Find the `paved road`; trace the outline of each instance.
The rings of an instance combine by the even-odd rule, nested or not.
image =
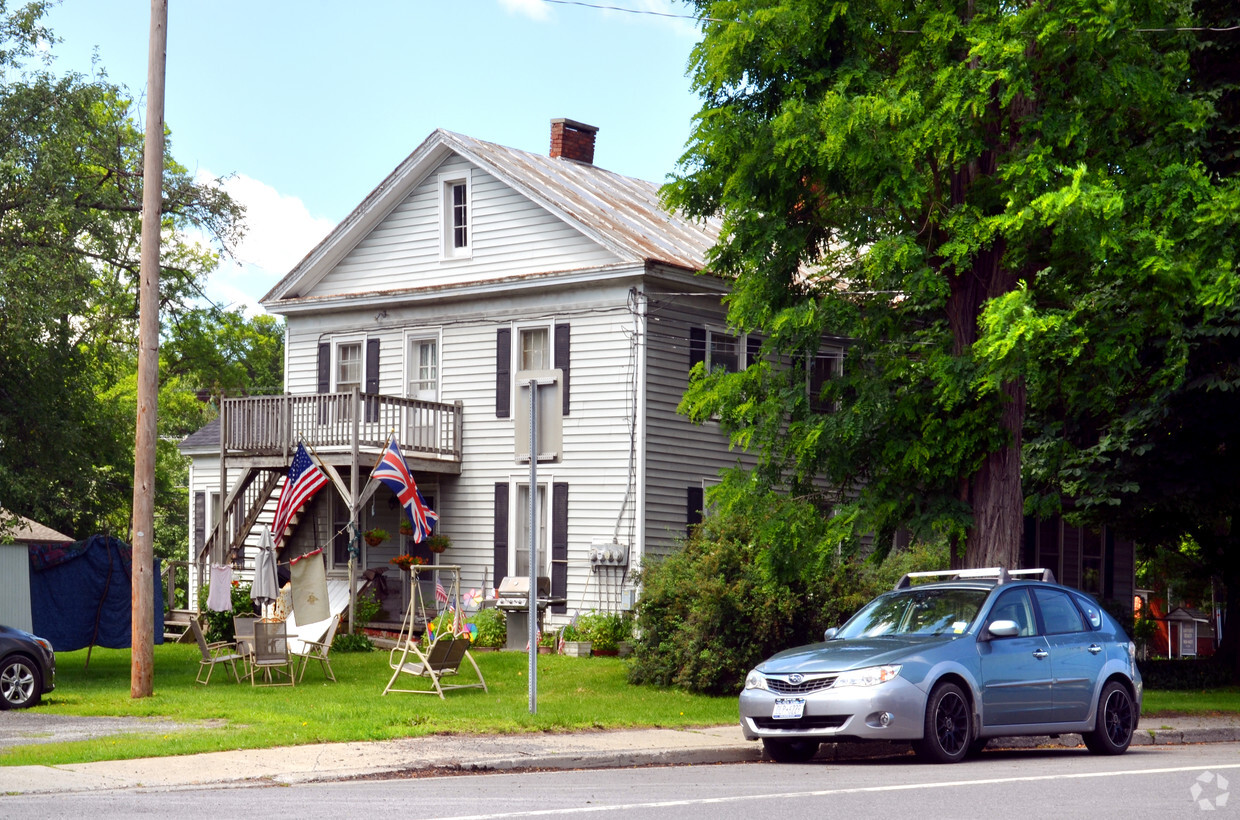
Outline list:
[[[777,817],[781,820],[829,816],[947,818],[1017,815],[1024,817],[1157,818],[1201,816],[1204,800],[1215,813],[1240,813],[1240,795],[1233,806],[1229,801],[1232,780],[1240,792],[1240,743],[1136,747],[1123,757],[1098,757],[1076,749],[1046,749],[985,752],[979,759],[954,766],[924,765],[908,754],[868,760],[822,761],[796,766],[763,763],[447,776],[185,790],[127,790],[0,797],[0,817],[130,817],[140,815],[215,817],[289,817],[444,818],[491,820],[532,817],[729,818]]]

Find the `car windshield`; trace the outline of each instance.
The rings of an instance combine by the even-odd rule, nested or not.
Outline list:
[[[835,638],[842,639],[899,635],[916,636],[959,635],[967,631],[989,593],[985,590],[940,588],[903,591],[880,596],[854,615],[841,629]]]

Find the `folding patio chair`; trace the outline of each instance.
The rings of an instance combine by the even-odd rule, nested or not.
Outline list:
[[[223,641],[208,643],[196,618],[190,618],[190,628],[194,635],[201,653],[200,668],[196,678],[196,682],[206,685],[209,681],[215,665],[221,663],[228,664],[231,668],[235,679],[239,684],[241,677],[237,671],[236,662],[245,660],[243,656],[235,652],[235,646],[234,642]],[[204,669],[207,677],[202,677]]]
[[[288,640],[283,622],[270,622],[256,621],[255,626],[255,634],[250,657],[250,677],[252,685],[296,685],[295,661],[288,648]],[[260,669],[264,680],[263,684],[257,684]]]
[[[300,660],[301,667],[298,676],[299,682],[304,679],[305,670],[311,660],[319,661],[326,678],[335,683],[336,679],[330,664],[329,654],[340,619],[338,615],[329,619],[330,624],[325,635],[321,640],[302,640],[300,649],[293,652],[294,656]]]

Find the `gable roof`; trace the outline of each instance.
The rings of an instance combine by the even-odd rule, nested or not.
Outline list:
[[[331,232],[259,301],[266,305],[299,297],[347,254],[423,180],[451,154],[460,155],[623,259],[649,264],[654,263],[694,271],[704,268],[706,252],[716,243],[720,226],[718,220],[693,220],[663,209],[656,184],[610,172],[591,164],[514,149],[440,129],[433,132]]]
[[[13,542],[22,543],[70,543],[76,541],[73,537],[65,535],[51,528],[23,516],[0,509],[0,519],[6,525],[14,528],[6,534]]]

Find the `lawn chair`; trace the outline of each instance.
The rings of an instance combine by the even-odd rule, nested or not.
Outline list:
[[[234,638],[237,651],[247,662],[252,652],[255,631],[254,625],[258,618],[253,616],[234,616]],[[242,677],[248,677],[248,670]]]
[[[244,664],[245,658],[235,651],[235,643],[223,641],[208,643],[205,639],[201,626],[196,618],[190,618],[190,628],[194,635],[201,653],[200,668],[195,681],[204,685],[208,684],[215,665],[221,663],[228,664],[231,668],[235,679],[239,684],[241,677],[237,672],[236,663],[239,659]],[[203,676],[203,670],[207,672],[204,680]]]
[[[340,619],[338,615],[329,619],[330,624],[326,633],[322,640],[302,640],[300,650],[295,650],[293,654],[300,659],[301,666],[298,678],[299,682],[304,679],[305,670],[311,660],[319,661],[326,678],[335,683],[336,679],[330,664],[329,654]]]
[[[288,649],[288,640],[283,622],[270,622],[256,621],[255,626],[255,634],[250,657],[250,678],[253,686],[296,685],[296,672],[295,661]],[[263,684],[257,684],[260,669],[264,680]]]

